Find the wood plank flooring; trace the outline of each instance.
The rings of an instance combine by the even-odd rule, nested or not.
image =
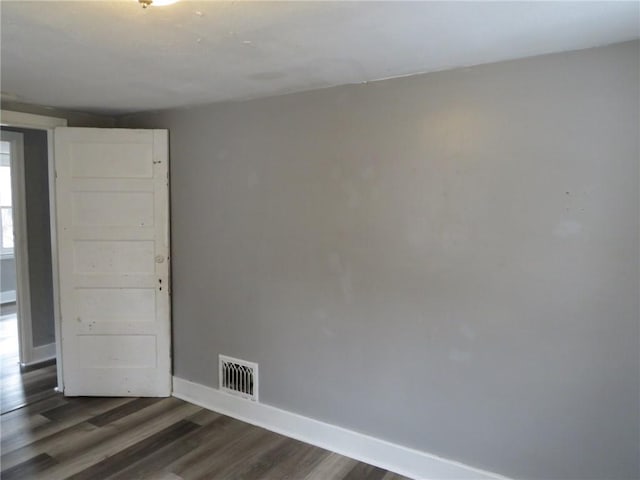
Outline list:
[[[15,375],[2,376],[3,403],[7,385],[7,408],[1,416],[0,445],[0,479],[5,480],[25,479],[122,480],[142,479],[151,480],[231,479],[246,480],[271,479],[312,480],[404,480],[401,476],[207,410],[175,398],[131,398],[65,397],[52,391],[55,381],[55,366]],[[23,396],[16,394],[21,380]],[[45,381],[53,371],[53,384]],[[46,385],[47,395],[39,390]]]
[[[19,363],[18,348],[18,338],[16,308],[15,303],[0,306],[0,380],[1,384],[0,395],[0,412],[5,413],[28,404],[55,394],[54,389],[57,383],[55,362],[39,365],[35,368],[21,368]]]
[[[5,480],[26,479],[70,479],[77,480],[116,479],[120,480],[143,479],[153,480],[206,479],[395,480],[403,480],[401,476],[386,471],[201,408],[175,398],[154,399],[128,398],[66,398],[57,394],[2,415],[1,460],[1,478]]]

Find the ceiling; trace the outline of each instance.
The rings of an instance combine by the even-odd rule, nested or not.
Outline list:
[[[2,1],[1,6],[1,87],[4,100],[100,113],[115,114],[268,96],[504,60],[561,51],[580,49],[640,38],[640,4],[636,2],[266,2],[183,1],[172,6],[143,9],[133,0],[103,1]]]

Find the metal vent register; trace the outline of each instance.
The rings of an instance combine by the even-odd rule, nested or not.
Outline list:
[[[219,389],[228,393],[247,399],[254,401],[258,401],[258,364],[222,355],[219,355]]]

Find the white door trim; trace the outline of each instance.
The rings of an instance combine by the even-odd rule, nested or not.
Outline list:
[[[6,110],[0,110],[0,125],[6,126],[48,130],[60,126],[67,126],[67,120],[63,118],[45,116],[25,113]]]
[[[26,198],[23,133],[2,131],[1,137],[3,141],[7,141],[11,144],[10,151],[11,184],[12,194],[12,213],[14,229],[14,254],[17,292],[16,291],[19,346],[19,360],[22,364],[26,364],[32,360],[33,351],[30,286],[29,277],[29,272],[26,211]]]
[[[0,110],[0,125],[4,126],[17,127],[47,131],[49,195],[52,268],[53,302],[55,329],[55,354],[57,361],[58,390],[63,392],[62,358],[59,289],[57,235],[55,181],[55,162],[53,145],[54,141],[54,127],[67,126],[67,120],[63,118],[44,116],[6,110]],[[50,347],[41,352],[36,353],[52,357]],[[19,284],[18,291],[21,285]]]

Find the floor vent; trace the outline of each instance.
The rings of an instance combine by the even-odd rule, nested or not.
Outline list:
[[[222,355],[219,355],[219,389],[228,393],[247,399],[254,401],[258,401],[258,364]]]

